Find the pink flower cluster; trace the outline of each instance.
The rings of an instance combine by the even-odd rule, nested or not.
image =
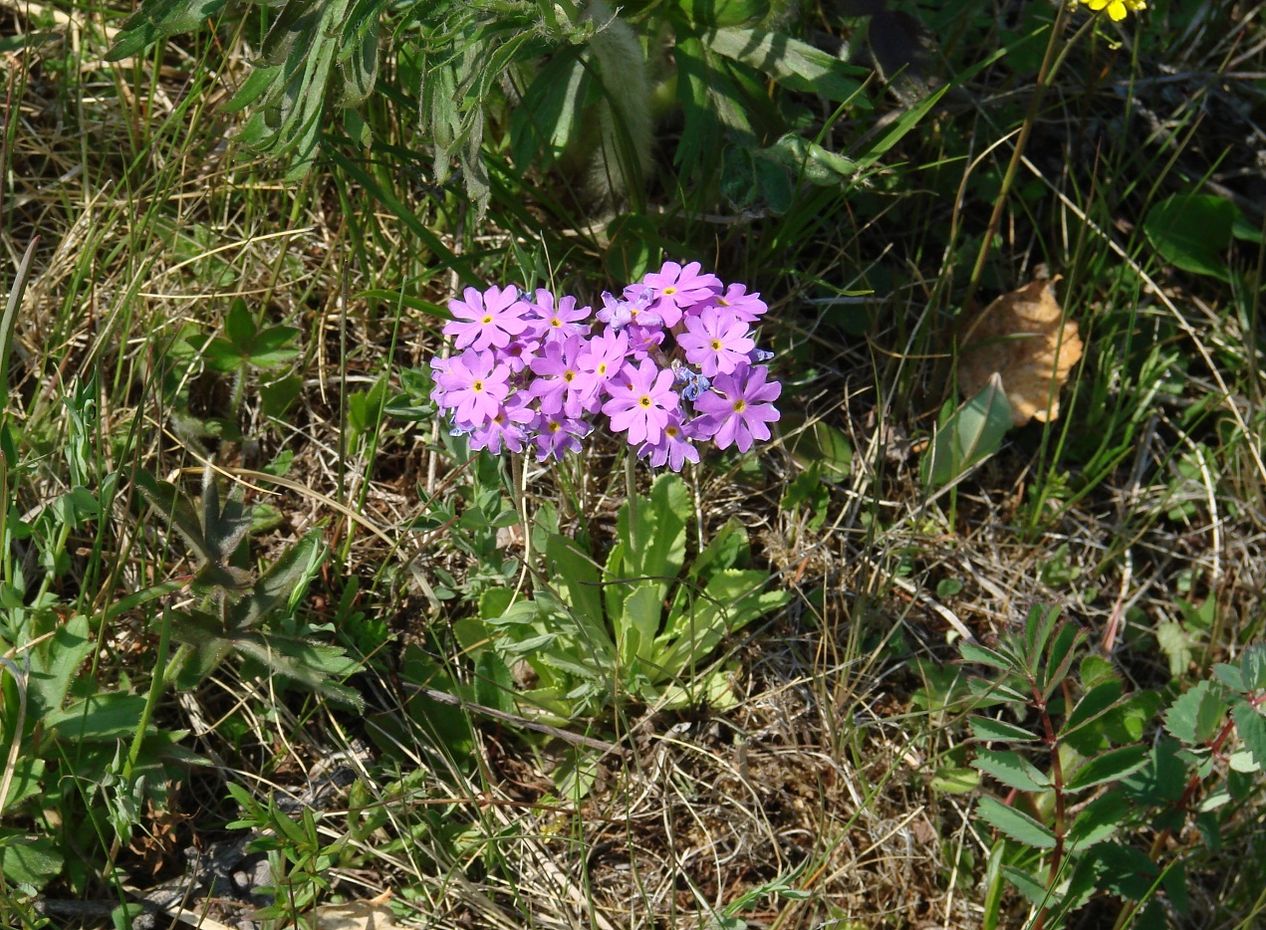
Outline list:
[[[431,360],[435,386],[432,396],[442,412],[452,416],[455,434],[466,434],[472,450],[521,452],[530,448],[540,461],[578,450],[600,416],[654,466],[680,470],[686,461],[699,462],[699,442],[747,452],[756,441],[770,438],[769,424],[780,419],[774,403],[782,391],[764,364],[772,355],[756,348],[750,329],[768,307],[742,284],[724,285],[715,275],[702,273],[700,264],[668,262],[616,296],[604,292],[598,311],[540,288],[531,297],[512,287],[466,288],[461,299],[448,302],[453,319],[443,329],[453,339],[454,355]]]

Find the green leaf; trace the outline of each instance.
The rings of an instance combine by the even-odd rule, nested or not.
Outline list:
[[[1144,233],[1162,258],[1180,269],[1229,281],[1226,252],[1230,245],[1236,210],[1232,202],[1217,196],[1191,193],[1173,195],[1153,205],[1142,222]]]
[[[760,19],[768,13],[770,5],[769,0],[679,0],[678,7],[692,24],[706,28],[737,26]]]
[[[1088,803],[1076,816],[1069,830],[1067,840],[1070,848],[1076,850],[1086,849],[1110,838],[1130,815],[1132,806],[1129,798],[1122,791],[1110,791]]]
[[[281,419],[301,394],[303,380],[297,375],[289,375],[271,383],[260,387],[260,395],[263,411],[266,416]]]
[[[320,531],[314,530],[288,549],[254,584],[249,595],[232,605],[228,614],[230,631],[241,631],[260,624],[282,605],[293,606],[303,594],[325,556],[325,550]]]
[[[587,71],[578,57],[578,49],[570,48],[560,53],[542,67],[526,90],[520,103],[512,110],[509,122],[512,158],[521,172],[536,167],[547,168],[559,158],[572,139],[581,102],[586,98],[584,92],[588,82]]]
[[[1036,792],[1050,787],[1050,778],[1017,752],[1006,750],[998,751],[981,748],[971,765],[1005,785],[1025,792]]]
[[[22,835],[15,830],[4,830],[0,835],[0,871],[8,883],[29,885],[39,889],[61,873],[64,859],[50,838],[42,837],[31,837]]]
[[[1084,641],[1085,635],[1083,631],[1073,624],[1067,623],[1058,628],[1048,648],[1043,674],[1040,678],[1044,700],[1048,700],[1055,689],[1061,686],[1068,676],[1078,648]]]
[[[475,666],[475,701],[510,714],[516,711],[514,696],[516,689],[512,674],[504,661],[493,650],[485,649],[479,653]]]
[[[1093,687],[1084,694],[1067,717],[1059,733],[1061,738],[1065,738],[1098,719],[1118,705],[1122,698],[1122,684],[1115,680],[1109,680]]]
[[[546,557],[552,570],[566,592],[569,604],[576,611],[587,628],[594,632],[605,630],[601,582],[598,568],[588,554],[581,549],[576,543],[557,534],[552,534],[548,539],[546,547]]]
[[[1056,904],[1059,900],[1058,895],[1048,891],[1044,882],[1035,875],[1014,866],[1006,865],[1001,870],[1006,879],[1013,885],[1035,906],[1048,906]]]
[[[869,73],[812,46],[783,34],[738,27],[727,27],[705,34],[704,40],[711,49],[724,56],[752,67],[790,89],[820,94],[830,100],[845,101],[857,96],[862,86],[857,78]]]
[[[1266,644],[1257,644],[1246,649],[1242,655],[1240,667],[1245,690],[1259,690],[1266,689]]]
[[[1000,670],[1010,672],[1019,671],[1019,665],[1008,656],[995,650],[962,640],[959,645],[959,651],[964,661],[988,666]]]
[[[659,585],[661,599],[666,597],[670,583],[677,577],[683,565],[685,550],[685,527],[692,514],[689,494],[683,481],[675,475],[667,474],[655,480],[650,496],[639,498],[635,522],[628,502],[620,509],[617,533],[622,544],[624,581],[654,581]],[[616,579],[606,578],[609,584]]]
[[[952,794],[964,794],[976,789],[980,783],[980,776],[978,772],[970,768],[949,766],[938,769],[929,782],[929,786],[936,792]]]
[[[623,608],[618,616],[613,619],[621,665],[629,668],[639,659],[645,659],[651,656],[663,613],[662,601],[656,585],[645,584],[637,586],[624,600]]]
[[[1140,769],[1148,762],[1149,747],[1143,744],[1108,750],[1092,758],[1079,768],[1067,781],[1065,787],[1068,792],[1076,792],[1108,782],[1120,780]]]
[[[148,0],[124,23],[106,57],[106,61],[117,61],[142,51],[160,39],[173,35],[200,29],[208,19],[213,17],[224,7],[224,0]]]
[[[1213,668],[1214,677],[1233,692],[1240,693],[1250,690],[1246,687],[1241,668],[1227,663],[1216,663]]]
[[[717,571],[722,571],[736,567],[746,555],[748,543],[747,534],[742,524],[735,518],[731,518],[712,538],[690,565],[687,571],[687,578],[701,583]]]
[[[997,451],[1012,424],[1011,409],[1000,379],[995,375],[983,389],[944,417],[921,461],[921,474],[924,485],[930,488],[946,485],[957,479],[969,469]]]
[[[197,512],[186,495],[169,482],[157,480],[146,471],[138,470],[135,476],[135,484],[152,506],[169,521],[169,525],[181,535],[202,561],[212,563],[221,560],[221,551],[207,540]]]
[[[969,725],[975,739],[982,741],[997,741],[1026,742],[1037,741],[1039,737],[1026,728],[1005,721],[992,718],[977,716],[972,716],[969,720]]]
[[[1237,700],[1232,709],[1232,714],[1239,737],[1259,765],[1266,769],[1266,718],[1247,701]]]
[[[72,741],[109,741],[134,734],[146,701],[145,696],[121,692],[102,692],[72,703],[63,710],[50,714],[46,719],[47,728],[60,738]]]
[[[1158,624],[1156,632],[1156,638],[1161,650],[1167,657],[1171,677],[1180,678],[1189,667],[1192,661],[1195,647],[1198,643],[1199,637],[1188,632],[1181,622],[1169,621]]]
[[[360,666],[340,648],[322,644],[302,637],[273,634],[241,634],[232,638],[235,649],[277,675],[290,679],[332,699],[349,705],[357,711],[364,711],[364,700],[357,691],[336,681],[355,672]]]
[[[1030,847],[1044,849],[1054,848],[1055,844],[1055,836],[1049,829],[1030,816],[991,797],[986,796],[979,800],[977,808],[978,816],[1007,836]]]
[[[13,776],[7,796],[3,800],[3,810],[11,811],[27,799],[40,793],[43,787],[41,782],[45,769],[44,760],[31,756],[23,756],[18,759],[13,770]]]
[[[1165,714],[1165,727],[1175,737],[1190,746],[1204,743],[1214,735],[1226,707],[1226,702],[1209,681],[1203,680],[1176,699]]]
[[[249,361],[253,367],[263,370],[271,370],[287,366],[299,355],[299,350],[291,345],[299,335],[299,329],[289,326],[276,326],[264,330],[257,334],[250,348]]]
[[[256,335],[256,326],[252,315],[243,299],[239,297],[234,300],[226,316],[225,323],[225,334],[239,354],[244,356],[249,354]]]
[[[55,630],[51,638],[31,651],[31,666],[27,678],[28,712],[34,720],[46,720],[61,709],[70,685],[79,676],[81,667],[93,649],[88,619],[77,613]]]

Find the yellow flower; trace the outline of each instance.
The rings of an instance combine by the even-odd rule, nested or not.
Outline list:
[[[1114,21],[1121,21],[1131,12],[1137,13],[1147,8],[1146,0],[1079,0],[1083,4],[1089,6],[1091,10],[1096,11],[1106,10],[1110,18]]]

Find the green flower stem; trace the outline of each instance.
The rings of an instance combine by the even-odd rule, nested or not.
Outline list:
[[[1071,7],[1061,2],[1055,18],[1035,84],[1026,116],[1009,162],[972,270],[963,304],[969,310],[973,308],[975,295],[995,236],[1001,221],[1002,213],[1014,182],[1045,93],[1058,69],[1056,63],[1062,63],[1072,42],[1067,43],[1062,54],[1057,54],[1064,25]],[[1074,38],[1081,35],[1080,30]]]
[[[138,761],[145,735],[157,705],[167,684],[167,661],[170,644],[171,621],[168,613],[165,609],[162,614],[157,655],[146,701],[135,730],[123,771],[123,781],[126,790],[130,790],[133,772]]]

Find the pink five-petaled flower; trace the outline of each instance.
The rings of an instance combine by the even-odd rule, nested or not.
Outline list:
[[[454,346],[459,349],[471,347],[477,350],[506,347],[514,337],[522,334],[529,324],[524,318],[528,305],[519,299],[519,292],[513,285],[502,288],[493,286],[482,292],[470,286],[463,291],[464,300],[450,300],[448,307],[454,318],[443,326],[444,335],[454,336]]]
[[[493,454],[500,454],[503,448],[514,453],[522,452],[528,438],[524,424],[530,423],[535,417],[534,412],[522,403],[511,402],[498,406],[495,414],[484,423],[469,432],[468,444],[471,451],[487,450]]]
[[[670,415],[659,443],[645,443],[639,448],[637,453],[640,458],[648,458],[652,467],[663,467],[666,463],[675,472],[680,472],[686,460],[698,464],[700,456],[692,441],[690,424],[684,423],[680,414],[675,412]]]
[[[679,397],[672,389],[673,372],[661,369],[650,359],[645,359],[639,366],[625,365],[622,376],[607,386],[611,397],[602,407],[602,412],[610,418],[611,429],[618,432],[627,432],[628,443],[635,445],[645,442],[659,443],[671,414],[679,409]]]
[[[456,424],[465,429],[477,427],[494,417],[510,392],[508,380],[510,374],[508,366],[498,363],[493,352],[469,348],[458,357],[449,359],[443,371],[437,375],[437,382],[444,391],[443,405],[453,410]]]
[[[541,413],[533,425],[537,434],[533,440],[538,462],[543,462],[550,457],[560,460],[567,451],[579,452],[581,448],[580,440],[590,432],[589,426],[584,420],[564,416],[560,413],[548,414]]]
[[[655,303],[651,306],[663,319],[665,326],[674,327],[680,320],[684,309],[711,299],[722,287],[721,281],[711,273],[701,274],[701,263],[692,262],[684,266],[670,261],[664,264],[659,272],[647,274],[643,279],[644,285],[649,288],[655,296]]]
[[[592,313],[590,306],[576,307],[577,301],[573,296],[567,295],[557,299],[549,290],[538,289],[535,294],[535,300],[530,306],[530,312],[527,318],[530,332],[548,342],[563,341],[573,335],[585,335],[588,329],[588,325],[581,325]]]
[[[753,368],[743,363],[731,374],[719,375],[713,382],[712,391],[699,397],[695,404],[696,410],[703,415],[702,421],[697,421],[700,436],[710,436],[718,449],[726,449],[733,443],[741,453],[749,451],[755,440],[767,440],[771,435],[767,424],[778,420],[781,414],[771,403],[779,397],[782,385],[778,382],[767,382],[768,368],[761,366]]]
[[[717,308],[705,308],[698,316],[688,316],[685,321],[686,332],[678,336],[677,343],[684,350],[687,361],[699,367],[704,375],[711,378],[719,374],[728,374],[734,372],[738,365],[746,362],[748,354],[755,348],[755,342],[749,337],[747,324],[730,316]]]
[[[629,341],[626,333],[607,330],[589,340],[586,347],[580,354],[577,360],[579,367],[588,377],[595,394],[620,372],[629,354]]]
[[[748,323],[755,323],[768,309],[767,305],[760,298],[759,292],[748,294],[745,284],[737,283],[729,285],[723,294],[718,294],[715,298],[715,306],[726,309],[732,318]]]
[[[540,399],[542,412],[549,414],[563,412],[569,417],[579,416],[586,401],[593,394],[593,379],[580,367],[579,358],[587,343],[581,337],[571,336],[564,342],[554,342],[545,344],[544,353],[531,361],[531,370],[537,377],[531,385],[531,394]]]

